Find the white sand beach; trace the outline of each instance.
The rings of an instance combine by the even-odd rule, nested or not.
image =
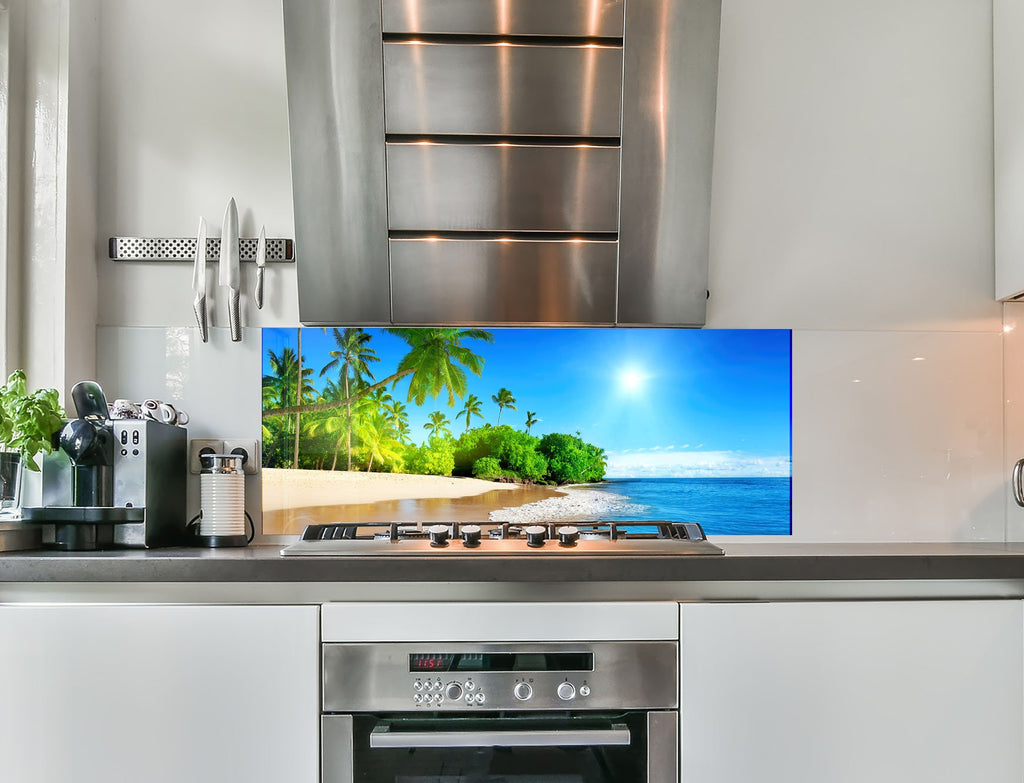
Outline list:
[[[317,471],[264,468],[263,473],[263,532],[270,535],[301,533],[306,525],[338,522],[427,521],[486,521],[491,511],[530,503],[560,495],[554,488],[495,482],[471,478],[337,471]]]
[[[511,492],[523,489],[521,485],[501,483],[472,478],[345,471],[320,471],[264,468],[263,473],[263,509],[269,511],[298,507],[361,504],[408,499],[439,498],[463,498],[497,490]]]

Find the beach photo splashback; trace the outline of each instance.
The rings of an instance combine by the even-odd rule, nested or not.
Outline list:
[[[571,329],[563,328],[263,328],[263,533],[296,535],[312,523],[397,521],[556,522],[614,521],[623,524],[659,520],[700,522],[708,535],[787,535],[791,533],[791,333],[786,330]]]

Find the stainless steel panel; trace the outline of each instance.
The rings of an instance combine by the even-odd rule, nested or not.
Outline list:
[[[624,324],[701,325],[705,322],[711,177],[714,135],[721,0],[631,0],[626,4],[622,144],[623,185],[621,194],[620,263],[618,322]]]
[[[284,24],[300,321],[311,325],[336,323],[385,324],[390,322],[384,146],[383,70],[379,4],[370,2],[353,3],[348,0],[283,0]]]
[[[678,783],[680,738],[679,727],[679,717],[677,712],[649,712],[648,716],[647,751],[648,769],[646,783]]]
[[[414,709],[415,681],[474,681],[474,693],[484,693],[486,710],[528,711],[543,710],[675,709],[677,704],[678,643],[670,642],[590,642],[560,643],[458,644],[354,643],[322,645],[323,703],[324,712],[409,711]],[[594,656],[594,670],[578,672],[536,671],[413,673],[408,670],[410,653],[499,653],[592,652]],[[578,687],[584,683],[591,688],[591,695],[564,702],[555,695],[557,685],[568,680]],[[482,709],[459,700],[431,704],[430,709],[474,714]],[[533,697],[522,702],[513,695],[513,684],[527,677],[532,683]]]
[[[603,46],[529,46],[510,44],[448,44],[404,42],[384,44],[385,105],[386,129],[390,133],[570,136],[619,137],[620,131],[622,48]]]
[[[349,715],[322,715],[321,720],[321,779],[323,783],[353,783],[355,778],[353,754],[354,747],[353,732],[353,717]]]
[[[623,33],[623,0],[502,0],[382,0],[384,32],[405,33],[440,33],[612,37],[620,37]]]
[[[389,223],[392,230],[442,231],[447,230],[593,232],[615,232],[618,226],[619,149],[612,147],[572,146],[526,146],[507,144],[485,144],[463,145],[424,143],[387,144],[387,181],[389,196]]]
[[[395,322],[409,324],[450,323],[613,323],[615,307],[616,243],[599,241],[391,240]]]

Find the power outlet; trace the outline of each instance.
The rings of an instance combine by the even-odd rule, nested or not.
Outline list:
[[[223,440],[213,439],[200,439],[196,438],[191,440],[189,446],[189,473],[198,475],[201,471],[201,466],[200,455],[206,453],[224,453],[225,443]]]
[[[247,475],[259,474],[261,464],[260,441],[252,439],[226,439],[223,442],[224,454],[240,454],[243,458],[243,472]]]

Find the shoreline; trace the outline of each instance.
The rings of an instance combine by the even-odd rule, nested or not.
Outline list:
[[[335,471],[317,471],[265,468],[263,478],[263,533],[267,535],[300,534],[308,524],[408,521],[438,522],[443,521],[486,522],[492,512],[531,504],[559,496],[562,492],[552,487],[495,482],[473,478]]]

